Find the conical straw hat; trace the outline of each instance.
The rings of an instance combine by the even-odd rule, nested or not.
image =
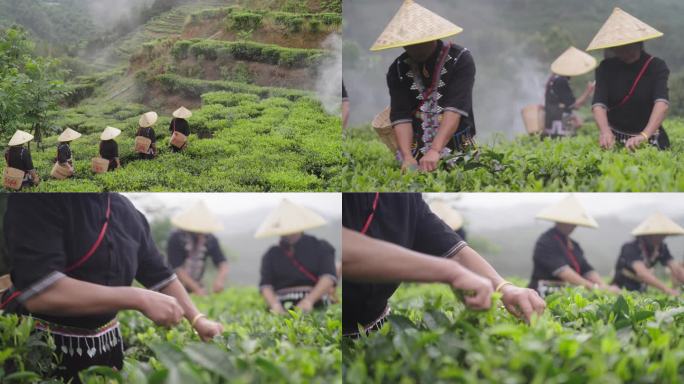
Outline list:
[[[460,229],[463,225],[464,221],[462,216],[459,212],[454,209],[446,202],[442,200],[436,200],[429,204],[431,211],[447,224],[451,228],[454,230]]]
[[[59,135],[58,140],[60,142],[67,142],[75,140],[81,137],[82,135],[78,132],[70,128],[68,128],[65,130]]]
[[[296,205],[284,198],[278,208],[269,214],[256,231],[254,237],[258,239],[274,236],[280,236],[298,233],[310,229],[322,226],[326,224],[326,220],[315,212],[307,208]]]
[[[684,229],[679,225],[661,213],[655,213],[645,220],[632,231],[632,235],[636,236],[649,235],[684,235]]]
[[[16,130],[16,131],[12,137],[8,144],[10,146],[14,146],[21,145],[30,141],[35,137],[31,134],[27,132],[20,130]]]
[[[429,10],[419,5],[412,0],[406,0],[371,48],[371,51],[376,51],[413,45],[428,42],[455,35],[461,33],[463,29]]]
[[[117,128],[108,126],[105,129],[102,133],[100,137],[101,140],[111,140],[115,138],[121,134],[121,130]]]
[[[552,73],[562,76],[579,76],[587,73],[596,68],[598,64],[596,59],[592,56],[574,47],[570,47],[553,62],[551,66]]]
[[[143,114],[139,120],[139,126],[143,128],[151,127],[152,126],[157,122],[158,118],[158,114],[155,112],[148,112],[144,114]]]
[[[186,108],[182,106],[180,108],[173,112],[172,116],[176,118],[186,119],[191,117],[192,116],[192,112]]]
[[[657,38],[663,36],[663,33],[659,31],[631,15],[621,9],[616,7],[611,15],[593,39],[586,51],[616,47]]]
[[[198,233],[211,233],[223,230],[223,225],[211,212],[203,201],[199,201],[188,209],[178,214],[171,219],[171,223],[178,228],[189,232]]]
[[[561,223],[571,224],[593,228],[598,228],[598,223],[589,215],[586,212],[580,203],[573,195],[570,195],[557,203],[544,209],[539,213],[537,214],[536,218]]]

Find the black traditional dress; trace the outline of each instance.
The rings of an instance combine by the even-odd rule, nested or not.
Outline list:
[[[73,167],[73,155],[68,142],[62,142],[58,144],[56,161],[61,164],[67,164]]]
[[[116,169],[117,165],[116,159],[119,157],[119,152],[118,145],[115,140],[102,140],[100,143],[99,153],[102,158],[109,160],[108,171],[112,171]]]
[[[25,302],[45,290],[62,278],[67,277],[104,286],[130,286],[135,279],[150,290],[161,290],[176,278],[175,274],[166,266],[153,241],[147,219],[124,197],[117,194],[44,194],[12,194],[8,201],[4,222],[4,232],[10,258],[12,286],[1,299],[4,309],[9,312],[32,316],[37,322],[36,328],[40,332],[51,332],[57,347],[57,352],[62,360],[57,374],[67,380],[73,378],[78,381],[77,372],[94,365],[104,365],[121,369],[123,362],[123,345],[115,312],[84,316],[60,316],[31,313],[23,306]]]
[[[618,141],[625,143],[629,138],[640,134],[646,127],[650,118],[655,103],[659,101],[669,103],[668,79],[670,71],[663,60],[642,51],[640,58],[635,63],[627,64],[617,58],[609,58],[602,61],[596,71],[596,88],[593,101],[593,107],[601,106],[607,110],[609,124]],[[668,136],[662,125],[653,136],[649,139],[649,143],[661,149],[666,149],[670,145]]]
[[[422,253],[439,257],[452,257],[467,246],[466,242],[431,211],[419,193],[344,193],[343,198],[343,225],[348,229],[361,232],[373,238],[389,242]],[[359,324],[368,332],[380,328],[389,312],[388,300],[400,285],[395,283],[362,283],[343,280],[343,335],[355,337],[359,335]]]
[[[206,261],[209,257],[216,267],[227,260],[226,259],[215,236],[210,234],[206,234],[206,239],[203,245],[198,245],[198,235],[186,231],[178,230],[172,233],[167,244],[167,253],[170,266],[174,269],[182,268],[192,279],[202,285],[201,281],[205,271]]]
[[[321,277],[328,276],[337,282],[335,259],[335,250],[329,243],[309,235],[303,234],[299,240],[293,245],[283,242],[278,246],[271,247],[262,257],[260,273],[260,289],[268,286],[274,290],[279,300],[284,306],[288,303],[295,305],[305,297],[318,282]],[[325,297],[314,305],[318,307],[328,304],[328,299]]]
[[[528,287],[537,290],[544,296],[553,290],[553,284],[546,284],[549,282],[559,284],[563,282],[558,276],[565,268],[570,268],[581,276],[585,276],[590,272],[594,270],[584,256],[584,252],[578,243],[562,233],[553,227],[541,235],[535,245],[533,256],[533,270],[531,279]]]
[[[406,52],[392,63],[387,74],[387,81],[391,98],[390,119],[393,127],[401,123],[412,123],[414,138],[412,151],[415,158],[419,159],[429,150],[441,124],[444,111],[457,112],[461,117],[459,125],[455,133],[441,153],[442,159],[473,144],[472,139],[476,134],[472,102],[472,93],[476,70],[474,61],[468,49],[438,40],[436,50],[424,64],[415,64]],[[400,153],[397,158],[401,160]]]
[[[572,122],[572,117],[574,106],[576,99],[570,86],[568,77],[553,74],[547,81],[545,95],[545,123],[544,136],[557,137],[573,136],[576,132]]]
[[[5,152],[5,158],[8,166],[14,168],[21,170],[25,172],[23,181],[22,182],[22,186],[29,186],[34,185],[33,178],[29,172],[35,169],[32,160],[30,152],[25,146],[10,146]]]
[[[622,246],[620,254],[616,263],[615,272],[613,283],[619,287],[635,291],[646,291],[647,285],[639,281],[633,266],[635,262],[640,261],[644,263],[647,268],[651,268],[660,263],[661,265],[666,266],[673,258],[666,244],[662,244],[659,249],[655,249],[645,241],[637,238],[633,241],[625,244]]]

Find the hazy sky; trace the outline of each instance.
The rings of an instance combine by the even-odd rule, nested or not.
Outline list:
[[[131,197],[138,208],[145,210],[140,198],[146,200],[153,199],[167,207],[177,209],[191,205],[197,201],[202,200],[218,215],[225,215],[248,211],[263,207],[275,207],[285,198],[297,204],[303,205],[329,217],[341,217],[341,194],[337,193],[152,193],[132,193],[124,195]]]

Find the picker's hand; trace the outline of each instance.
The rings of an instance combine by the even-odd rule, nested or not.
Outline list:
[[[440,155],[438,151],[431,149],[420,159],[420,168],[422,171],[429,172],[435,171],[440,160]]]
[[[216,279],[213,284],[213,292],[215,293],[219,293],[223,291],[225,287],[224,281],[221,279]]]
[[[615,137],[613,133],[610,131],[606,131],[608,132],[601,132],[600,135],[599,140],[600,146],[604,149],[610,149],[614,146],[615,142]]]
[[[488,310],[491,306],[491,298],[493,291],[492,285],[490,281],[468,270],[464,269],[463,274],[461,275],[455,280],[451,282],[452,288],[458,290],[465,291],[464,302],[467,307],[474,310]]]
[[[155,324],[168,327],[176,325],[183,319],[184,311],[175,297],[152,291],[146,290],[142,290],[141,304],[139,310],[147,317],[152,320]]]
[[[610,284],[612,285],[607,285],[604,287],[601,288],[611,293],[619,294],[622,292],[620,288],[618,286],[614,285]]]
[[[278,302],[278,303],[271,306],[270,307],[270,311],[275,314],[280,315],[285,314],[286,312],[283,306]]]
[[[680,292],[678,290],[670,288],[666,288],[666,293],[672,296],[679,296],[680,294]]]
[[[418,163],[416,159],[411,156],[407,156],[409,157],[404,157],[404,159],[402,163],[402,172],[413,171],[417,169],[418,167]]]
[[[587,83],[586,92],[590,94],[594,92],[595,88],[596,81],[591,81]]]
[[[523,318],[529,322],[533,314],[543,315],[546,305],[544,301],[535,290],[525,288],[517,287],[513,285],[506,285],[501,289],[502,295],[502,301],[506,309],[515,316],[519,318]]]
[[[197,319],[194,327],[200,337],[204,341],[208,341],[212,339],[223,332],[223,326],[219,323],[208,319],[204,317]]]
[[[645,137],[641,134],[632,137],[626,142],[625,147],[630,150],[635,151],[642,143],[647,141]]]
[[[311,312],[312,311],[314,307],[314,303],[309,299],[308,298],[304,298],[298,302],[297,306],[302,312],[307,313]]]

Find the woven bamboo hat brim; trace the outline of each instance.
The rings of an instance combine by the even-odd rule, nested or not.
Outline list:
[[[372,121],[371,126],[372,124],[372,128],[379,129],[381,129],[391,127],[390,114],[390,107],[387,107],[381,112],[376,115]]]
[[[184,119],[188,119],[192,116],[192,112],[188,109],[182,106],[180,108],[173,112],[172,116],[176,118]]]
[[[148,112],[144,114],[143,114],[139,120],[139,126],[143,128],[147,128],[152,126],[157,122],[158,118],[158,114],[155,112]]]
[[[203,201],[199,201],[188,209],[175,216],[171,219],[172,224],[178,228],[189,232],[198,233],[205,233],[205,234],[217,232],[223,230],[224,226],[211,212]]]
[[[551,66],[552,73],[562,76],[579,76],[587,73],[595,69],[598,64],[596,59],[592,56],[574,47],[570,47],[553,62]]]
[[[632,231],[632,235],[636,236],[649,235],[684,235],[684,229],[679,225],[661,213],[655,213],[645,220]]]
[[[16,146],[21,145],[30,141],[35,137],[31,134],[27,132],[20,130],[16,130],[14,134],[8,144],[10,146]]]
[[[572,195],[567,196],[567,197],[555,204],[546,208],[537,214],[536,218],[561,223],[572,224],[585,227],[598,228],[598,224],[584,209],[577,199]]]
[[[115,138],[121,134],[121,130],[117,128],[113,127],[106,127],[104,131],[102,133],[100,137],[101,140],[111,140]]]
[[[431,11],[419,5],[412,0],[405,0],[401,7],[371,48],[371,51],[376,51],[407,46],[423,43],[440,39],[459,34],[463,29]]]
[[[82,135],[78,132],[70,128],[68,128],[60,134],[58,138],[59,143],[60,142],[67,142],[75,140],[81,137]]]
[[[254,237],[258,239],[275,236],[281,236],[293,234],[325,225],[327,221],[315,212],[307,208],[302,207],[284,199],[281,203],[278,208],[269,214],[256,231]]]
[[[429,204],[430,210],[436,215],[443,221],[451,228],[455,231],[463,227],[464,220],[461,214],[450,206],[448,203],[442,200],[435,200]]]
[[[590,51],[615,47],[626,45],[649,40],[661,37],[663,33],[659,31],[631,15],[621,9],[616,7],[611,15],[593,39],[586,51]]]

